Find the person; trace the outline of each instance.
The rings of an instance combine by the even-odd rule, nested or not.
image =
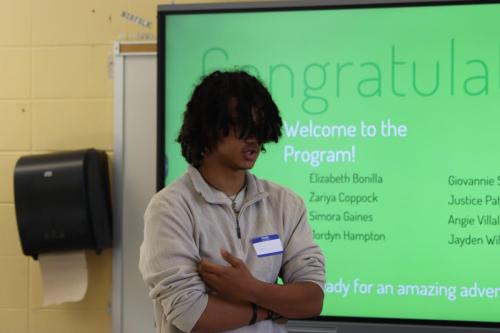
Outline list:
[[[156,194],[152,199],[145,213],[144,241],[141,246],[139,267],[154,303],[157,332],[286,332],[285,322],[289,319],[318,316],[322,308],[325,277],[324,258],[320,249],[313,241],[303,200],[290,190],[259,178],[249,172],[267,143],[278,142],[281,135],[282,120],[277,107],[268,91],[259,80],[243,71],[216,71],[205,77],[195,88],[184,114],[183,123],[177,140],[189,165],[185,174]],[[277,283],[278,276],[282,278],[282,284]]]

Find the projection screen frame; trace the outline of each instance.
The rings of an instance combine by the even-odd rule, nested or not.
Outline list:
[[[275,1],[224,3],[176,4],[158,5],[158,51],[157,120],[157,190],[162,189],[165,185],[166,170],[168,170],[168,163],[165,159],[165,113],[167,112],[165,104],[165,51],[165,20],[167,15],[209,13],[237,13],[267,11],[283,11],[306,10],[371,8],[439,6],[498,4],[500,0],[488,0],[479,2],[468,0],[435,0],[431,1],[423,0],[395,0],[391,1],[385,0],[310,0],[306,1]],[[477,332],[499,332],[500,322],[487,322],[436,320],[408,319],[375,318],[367,317],[350,317],[322,316],[306,322],[324,323],[329,322],[338,323],[342,325],[359,324],[365,330],[367,325],[373,324],[379,327],[384,324],[411,327],[440,327],[446,330],[451,329],[463,329],[478,328]]]

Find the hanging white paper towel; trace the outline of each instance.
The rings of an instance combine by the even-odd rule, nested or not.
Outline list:
[[[88,277],[86,259],[84,250],[77,252],[66,252],[58,253],[40,254],[38,258],[41,270],[43,283],[43,306],[47,306],[53,304],[59,304],[65,302],[73,302],[80,301],[85,295],[87,289]]]

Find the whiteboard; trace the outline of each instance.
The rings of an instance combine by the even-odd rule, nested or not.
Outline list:
[[[112,320],[113,333],[154,332],[153,305],[138,269],[139,255],[139,248],[143,238],[143,214],[150,199],[156,191],[156,52],[143,51],[145,43],[116,43],[113,63],[114,87],[114,155],[113,159],[114,227]],[[127,46],[139,45],[135,49]]]

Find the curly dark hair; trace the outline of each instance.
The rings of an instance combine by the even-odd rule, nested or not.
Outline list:
[[[241,139],[253,137],[262,145],[262,150],[265,151],[263,145],[271,141],[277,143],[281,135],[282,120],[278,109],[269,92],[259,80],[243,71],[216,71],[202,78],[201,82],[196,86],[184,113],[183,124],[177,139],[181,146],[183,155],[187,162],[196,167],[200,167],[204,152],[208,152],[216,148],[219,140],[228,135],[231,128],[235,129]],[[230,110],[229,104],[232,99],[237,102],[234,110]]]

